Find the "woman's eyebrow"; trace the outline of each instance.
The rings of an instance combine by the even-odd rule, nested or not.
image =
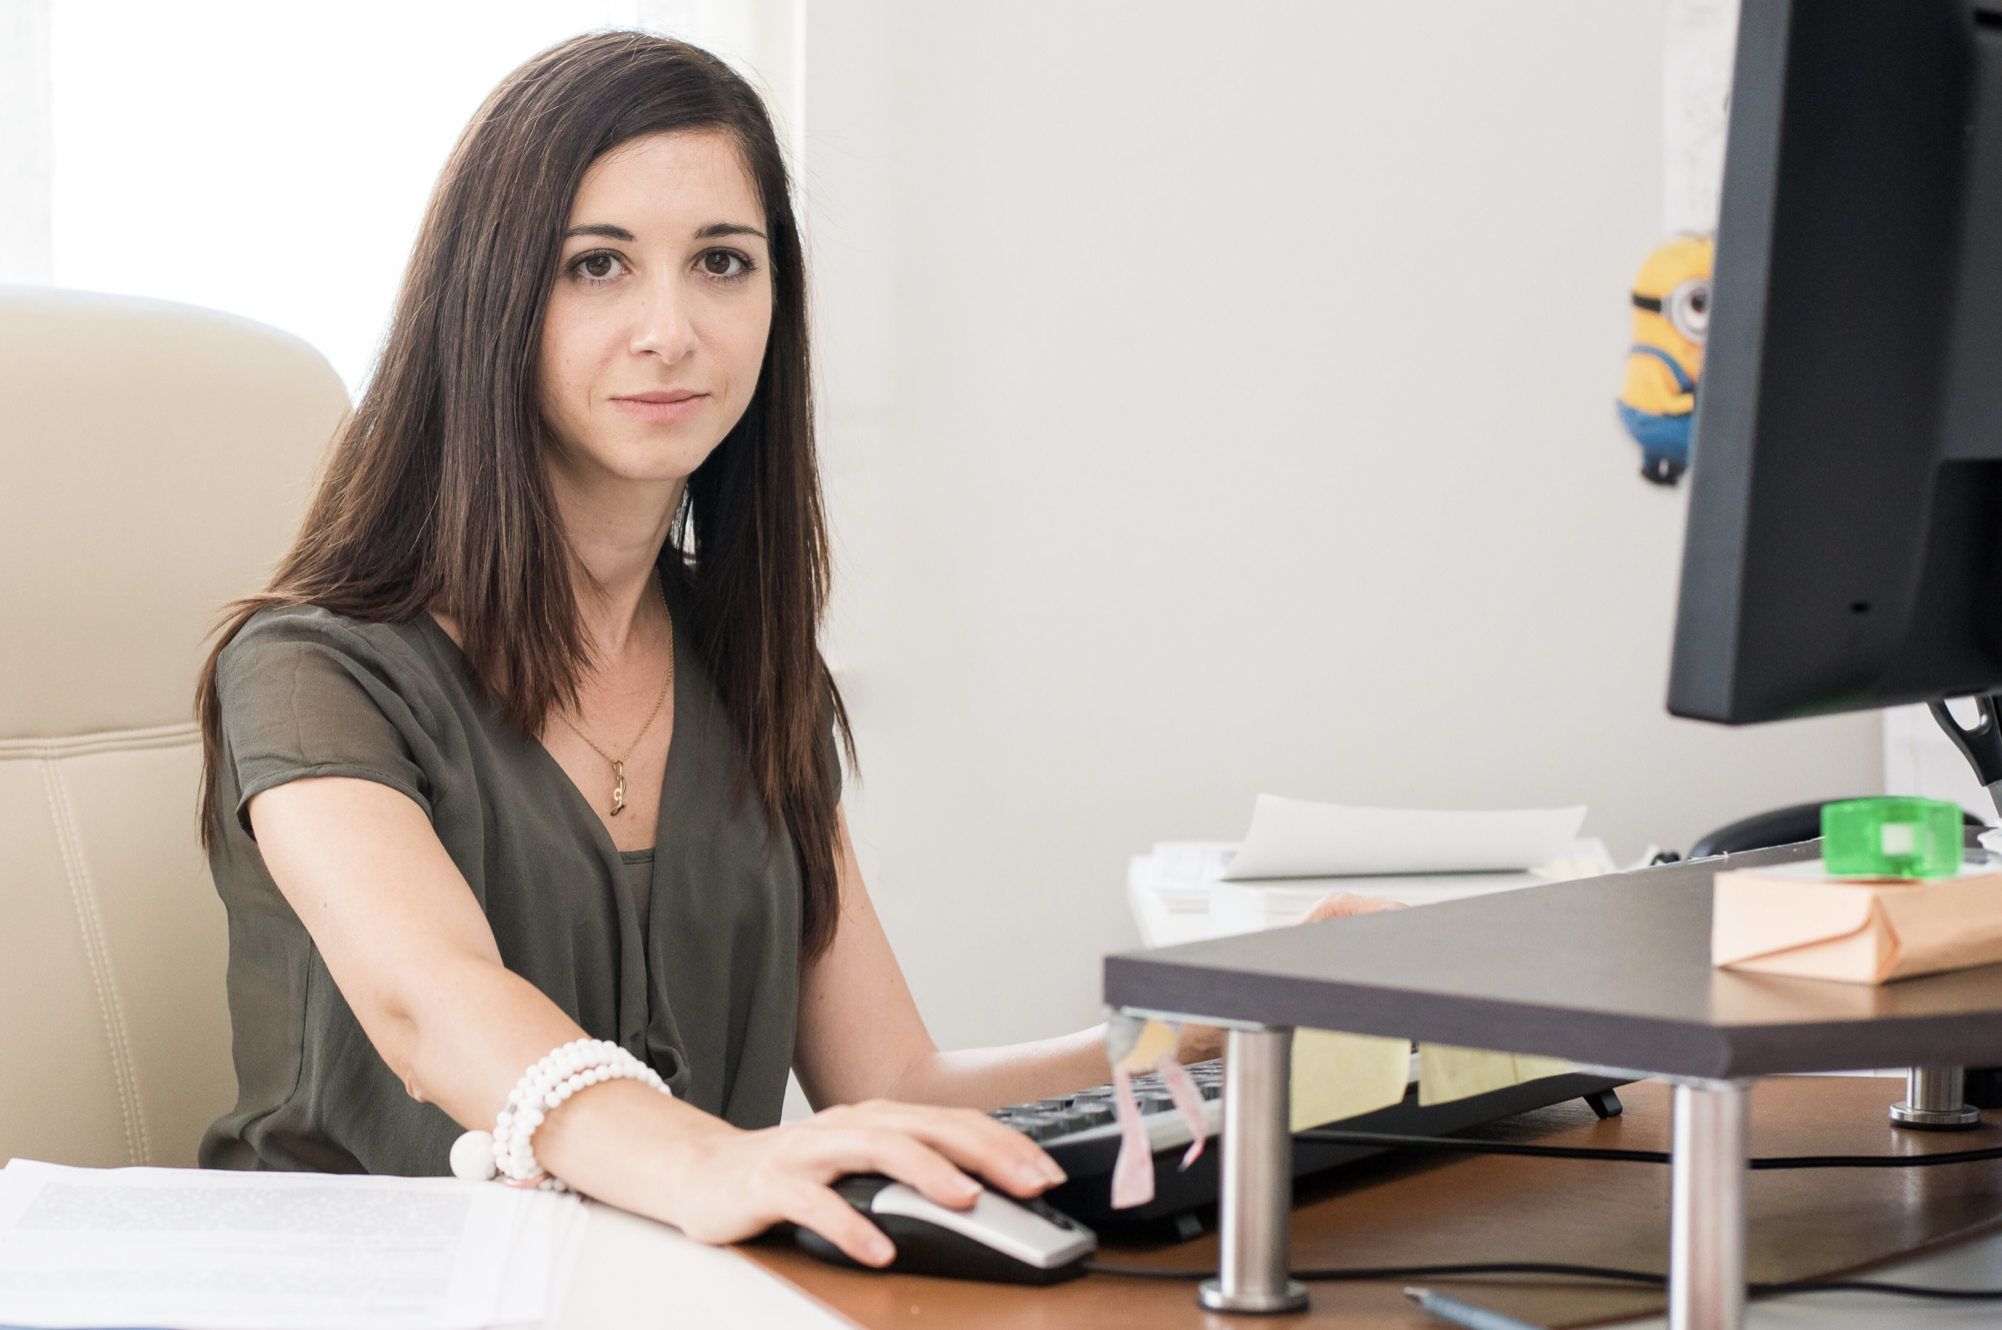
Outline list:
[[[635,234],[624,228],[609,224],[587,224],[569,228],[564,234],[565,239],[583,236],[593,236],[614,239],[630,243],[636,239]],[[705,239],[736,235],[750,235],[762,240],[767,239],[766,234],[754,227],[742,224],[720,222],[711,224],[697,230],[694,234],[695,239]]]

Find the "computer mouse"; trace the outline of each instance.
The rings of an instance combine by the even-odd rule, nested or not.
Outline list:
[[[883,1271],[1046,1286],[1084,1274],[1084,1263],[1097,1247],[1093,1231],[1039,1200],[1018,1201],[985,1188],[969,1210],[954,1210],[932,1202],[907,1185],[881,1175],[868,1174],[843,1177],[832,1186],[834,1190],[881,1229],[896,1247],[896,1258]],[[797,1245],[822,1260],[856,1269],[875,1269],[855,1262],[817,1232],[803,1226],[796,1230]]]

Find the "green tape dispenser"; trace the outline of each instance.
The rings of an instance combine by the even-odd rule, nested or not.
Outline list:
[[[1963,816],[1957,803],[1913,797],[1874,797],[1825,804],[1821,810],[1824,864],[1831,875],[1921,879],[1954,876],[1963,861]]]

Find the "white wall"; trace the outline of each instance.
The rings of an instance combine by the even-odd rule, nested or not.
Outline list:
[[[1588,827],[1624,858],[1768,806],[1882,788],[1880,723],[1869,715],[1733,731],[1670,719],[1662,709],[1685,495],[1648,486],[1611,410],[1629,329],[1626,289],[1662,217],[1661,3],[1587,0],[1206,4],[1181,1],[940,5],[915,0],[817,2],[809,15],[806,125],[829,476],[843,576],[832,639],[858,727],[865,781],[849,798],[873,889],[935,1034],[951,1045],[1045,1034],[1095,1019],[1102,954],[1135,944],[1121,898],[1125,857],[1159,839],[1238,836],[1257,793],[1444,808],[1589,802]]]
[[[0,0],[0,283],[47,283],[51,269],[49,62],[49,0]]]
[[[1993,825],[1997,820],[1997,805],[1964,756],[1935,721],[1926,705],[1918,704],[1884,709],[1882,713],[1885,793],[1906,794],[1957,802],[1968,812]],[[1976,725],[1978,718],[1971,698],[1959,698],[1950,703],[1964,725]]]

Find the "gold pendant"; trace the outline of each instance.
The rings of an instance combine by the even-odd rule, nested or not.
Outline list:
[[[622,761],[612,761],[617,779],[613,796],[613,800],[609,815],[615,817],[623,811],[626,800],[626,780]]]

